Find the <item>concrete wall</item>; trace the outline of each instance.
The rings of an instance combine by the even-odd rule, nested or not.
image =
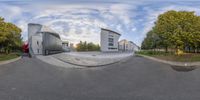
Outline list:
[[[37,38],[40,39],[40,38],[36,37],[31,38],[33,37],[32,36],[36,35],[38,31],[40,31],[42,27],[42,25],[38,24],[29,23],[28,26],[28,38],[29,48],[29,52],[31,56],[34,56],[34,53],[36,53],[36,49],[38,48],[35,48],[35,42],[34,44],[35,40],[34,39],[36,38],[37,41]],[[33,43],[33,47],[32,45]]]
[[[28,25],[28,39],[32,36],[36,34],[37,32],[41,30],[42,26],[43,25],[30,23]]]
[[[35,55],[39,54],[43,54],[43,50],[42,41],[42,34],[36,34],[38,35],[31,36],[30,41],[31,45],[30,43],[30,46],[33,52],[33,54],[37,54]]]
[[[39,24],[30,23],[29,25],[28,23],[28,34],[29,50],[30,53],[33,57],[36,54],[46,54],[46,50],[48,53],[48,54],[53,53],[61,52],[63,51],[62,46],[62,42],[60,38],[59,34],[55,33],[54,31],[47,27]]]
[[[43,35],[43,48],[45,55],[47,51],[49,54],[55,52],[56,53],[58,51],[62,51],[62,42],[58,34],[56,37],[54,34],[47,32],[42,33]]]
[[[111,31],[103,30],[101,30],[101,34],[100,39],[101,37],[100,41],[101,49],[102,52],[117,51],[118,51],[118,42],[120,35],[115,33]],[[113,46],[109,46],[109,38],[113,38]]]

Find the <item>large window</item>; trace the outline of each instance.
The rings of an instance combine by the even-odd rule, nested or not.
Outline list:
[[[110,49],[118,49],[116,48],[107,48]]]
[[[37,45],[39,46],[39,41],[37,41]]]
[[[112,38],[108,38],[108,44],[109,46],[113,46],[114,44],[114,39]]]
[[[113,43],[108,43],[109,46],[113,46]]]
[[[113,43],[114,39],[112,38],[108,38],[108,41]]]

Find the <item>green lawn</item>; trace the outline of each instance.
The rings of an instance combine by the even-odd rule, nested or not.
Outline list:
[[[3,61],[13,59],[19,57],[19,54],[17,53],[13,53],[9,54],[0,54],[0,61]]]
[[[175,53],[167,53],[159,51],[160,52],[146,51],[139,51],[141,52],[136,52],[136,54],[140,54],[149,56],[157,58],[164,60],[170,61],[185,62],[193,62],[200,61],[200,53],[186,53],[182,55],[178,55],[180,56],[173,54]]]

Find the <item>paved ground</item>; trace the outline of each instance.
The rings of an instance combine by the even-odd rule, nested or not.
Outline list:
[[[33,58],[23,58],[18,61],[13,63],[0,66],[0,100],[200,100],[200,68],[189,72],[177,72],[175,71],[167,65],[159,63],[139,57],[133,57],[125,62],[116,63],[117,64],[94,68],[84,69],[78,69],[58,67],[52,66],[40,61],[40,60]]]
[[[101,66],[115,63],[120,61],[124,59],[126,59],[132,56],[133,56],[133,52],[123,52],[119,53],[121,52],[110,53],[94,52],[69,52],[65,53],[61,53],[47,56],[39,56],[38,58],[46,62],[48,62],[44,60],[50,60],[47,58],[60,60],[60,62],[69,63],[74,65],[83,66],[91,67],[96,66]]]

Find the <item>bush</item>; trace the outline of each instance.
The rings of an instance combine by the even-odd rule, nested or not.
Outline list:
[[[143,50],[141,51],[137,51],[136,54],[148,55],[148,56],[161,55],[174,55],[174,53],[173,52],[169,52],[167,53],[164,51],[157,51],[147,50]]]

